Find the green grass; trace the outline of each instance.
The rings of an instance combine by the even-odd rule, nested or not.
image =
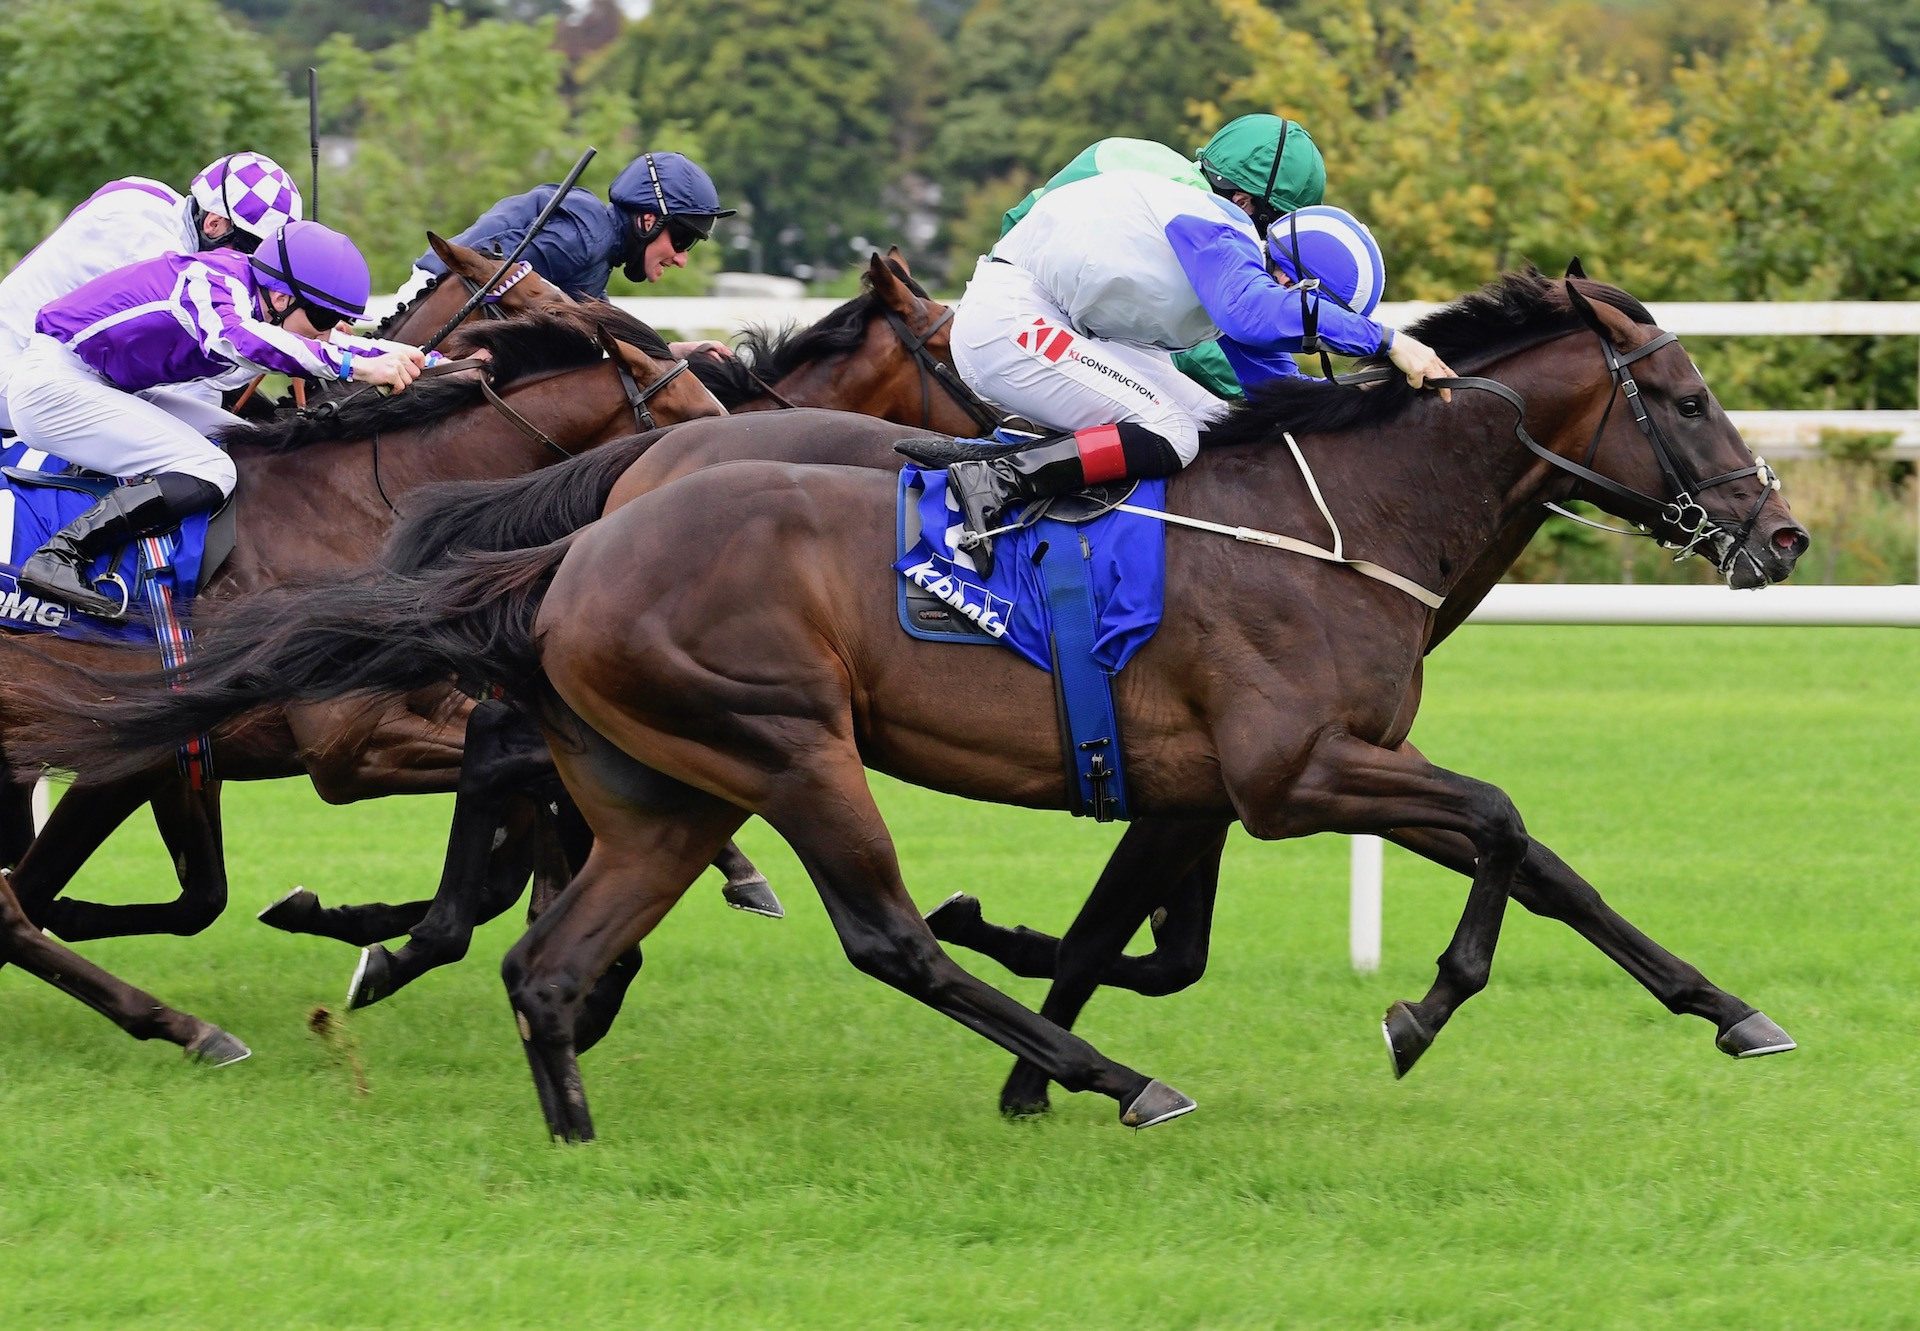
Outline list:
[[[0,984],[0,1325],[39,1326],[1202,1327],[1874,1327],[1920,1322],[1920,1118],[1915,1115],[1915,739],[1920,737],[1920,636],[1891,631],[1474,629],[1436,658],[1416,739],[1436,760],[1504,785],[1539,834],[1652,934],[1782,1022],[1803,1044],[1794,1055],[1739,1064],[1716,1053],[1705,1023],[1673,1017],[1566,929],[1512,911],[1494,976],[1405,1083],[1391,1079],[1377,1027],[1386,1003],[1423,992],[1462,902],[1463,881],[1389,851],[1384,972],[1361,979],[1345,965],[1345,841],[1230,845],[1210,976],[1178,998],[1102,995],[1081,1027],[1102,1049],[1188,1091],[1200,1112],[1137,1136],[1118,1127],[1109,1100],[1057,1094],[1050,1121],[1005,1124],[993,1110],[1007,1058],[980,1039],[850,969],[790,855],[756,824],[745,838],[793,912],[778,924],[725,911],[710,879],[659,929],[621,1025],[584,1063],[602,1142],[569,1150],[546,1143],[493,963],[515,931],[493,926],[467,962],[352,1020],[371,1095],[302,1026],[313,1003],[339,1004],[353,953],[258,927],[251,913],[297,880],[335,901],[416,895],[433,881],[447,803],[425,798],[328,811],[292,782],[229,789],[234,909],[204,937],[94,943],[91,956],[250,1040],[255,1059],[215,1073],[186,1066],[170,1046],[134,1044],[70,1000],[8,969]],[[986,808],[888,784],[881,790],[917,900],[976,890],[994,917],[1058,929],[1081,898],[1117,832],[1051,815]],[[157,840],[144,828],[117,838],[83,879],[91,894],[123,900],[171,886]],[[975,963],[1029,1002],[1042,990]]]

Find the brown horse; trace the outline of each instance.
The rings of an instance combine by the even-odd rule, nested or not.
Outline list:
[[[375,335],[388,340],[418,345],[435,334],[498,269],[500,260],[428,232],[430,248],[449,269],[447,275],[430,280],[424,289],[381,322]],[[468,315],[468,322],[503,318],[528,313],[553,305],[574,303],[570,296],[529,268],[494,291]]]
[[[296,417],[233,432],[225,440],[240,471],[235,552],[204,588],[207,603],[300,577],[343,571],[373,556],[395,516],[394,503],[423,486],[452,479],[517,476],[647,424],[723,414],[718,404],[650,328],[613,308],[567,305],[463,330],[450,346],[458,354],[490,354],[497,393],[473,369],[430,380],[397,397],[362,396]],[[130,932],[197,932],[219,915],[227,896],[216,783],[189,791],[171,762],[74,785],[17,867],[0,926],[0,960],[17,959],[66,988],[28,917],[73,940]],[[452,787],[459,771],[459,711],[443,688],[419,691],[374,715],[354,706],[291,707],[259,716],[222,740],[216,760],[223,780],[308,774],[330,799]],[[105,906],[53,898],[109,832],[142,803],[151,802],[181,879],[181,897],[155,905]],[[125,662],[126,651],[62,642],[29,645],[2,638],[15,677],[58,678],[64,662]],[[148,996],[94,983],[83,998],[134,1034],[150,1026]],[[0,706],[0,735],[10,717]]]
[[[912,908],[862,766],[970,798],[1057,809],[1064,801],[1049,683],[1010,655],[964,657],[901,636],[892,616],[893,480],[872,470],[744,463],[701,470],[548,547],[454,558],[442,569],[256,598],[221,616],[194,679],[173,695],[157,682],[103,681],[102,736],[43,734],[37,752],[75,763],[124,763],[262,701],[408,688],[466,671],[497,681],[539,705],[563,775],[597,837],[585,870],[510,954],[503,969],[550,1131],[575,1140],[592,1135],[573,1045],[574,1017],[600,972],[658,924],[714,849],[751,813],[767,818],[807,865],[853,963],[993,1039],[1071,1090],[1095,1089],[1119,1101],[1123,1122],[1145,1127],[1193,1108],[1177,1091],[1115,1062],[956,967]],[[1711,557],[1736,587],[1787,577],[1808,542],[1684,354],[1632,297],[1607,286],[1520,274],[1440,312],[1415,329],[1453,364],[1499,374],[1453,384],[1488,389],[1445,406],[1394,381],[1367,388],[1285,384],[1236,413],[1169,491],[1168,508],[1232,526],[1314,534],[1321,519],[1281,438],[1292,431],[1357,552],[1449,598],[1478,598],[1540,520],[1540,504],[1578,496]],[[1403,1072],[1488,976],[1507,897],[1532,863],[1531,906],[1576,922],[1600,903],[1529,838],[1511,802],[1493,786],[1435,767],[1404,743],[1419,701],[1421,657],[1447,625],[1421,601],[1341,567],[1176,529],[1167,538],[1168,615],[1118,685],[1136,812],[1151,825],[1190,824],[1195,855],[1235,818],[1261,838],[1420,829],[1434,853],[1471,873],[1466,909],[1427,996],[1389,1009],[1388,1032]],[[1698,980],[1726,1051],[1747,1056],[1793,1047],[1758,1010]],[[877,443],[891,432],[853,417],[767,419],[764,423]],[[723,549],[711,546],[714,513],[733,514]],[[1622,386],[1633,412],[1610,410]]]

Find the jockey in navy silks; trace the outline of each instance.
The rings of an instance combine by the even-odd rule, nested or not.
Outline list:
[[[1266,247],[1246,208],[1230,198],[1142,172],[1117,170],[1047,192],[980,262],[954,316],[952,345],[955,367],[968,386],[1002,409],[1059,432],[987,460],[952,464],[948,484],[962,506],[976,566],[987,552],[982,535],[1009,504],[1076,491],[1093,484],[1171,476],[1197,455],[1200,427],[1226,413],[1228,405],[1179,372],[1171,353],[1217,337],[1240,382],[1249,386],[1298,373],[1290,353],[1300,349],[1311,317],[1325,346],[1350,357],[1385,353],[1415,387],[1453,372],[1429,347],[1352,309],[1316,283],[1289,284],[1281,278],[1316,267],[1305,253],[1341,228],[1299,226],[1292,241],[1284,218],[1268,228]],[[1355,222],[1336,246],[1365,251],[1376,266],[1379,253]]]
[[[535,273],[578,299],[605,299],[612,270],[618,266],[631,282],[655,282],[668,267],[684,267],[688,250],[711,237],[715,223],[737,211],[721,207],[717,191],[707,172],[683,154],[662,152],[641,154],[616,176],[609,189],[610,204],[583,187],[574,186],[522,255]],[[526,233],[559,186],[548,184],[501,200],[452,240],[483,252],[508,253]],[[445,265],[430,251],[415,261],[413,278],[399,292],[403,301],[418,292],[430,278],[447,273]],[[731,354],[723,343],[702,341],[670,344],[675,354],[683,357],[697,350]]]
[[[31,445],[106,475],[141,478],[111,491],[52,538],[24,564],[18,579],[22,588],[108,619],[124,614],[120,603],[91,589],[84,576],[93,560],[130,540],[170,528],[186,517],[215,507],[236,487],[235,464],[207,436],[239,419],[169,387],[192,383],[234,388],[262,372],[376,384],[400,391],[413,381],[426,359],[418,349],[356,338],[335,327],[343,319],[363,316],[370,293],[369,267],[350,239],[315,222],[296,220],[271,233],[252,255],[225,248],[199,254],[170,253],[104,274],[46,305],[37,315],[34,334],[13,375],[10,404],[19,433]]]
[[[163,183],[140,176],[110,181],[75,208],[56,230],[16,265],[0,284],[0,431],[13,429],[7,405],[9,377],[34,333],[34,322],[41,308],[105,273],[171,252],[188,254],[223,247],[250,253],[264,237],[302,216],[302,199],[288,173],[261,153],[238,152],[216,160],[195,176],[185,197]],[[211,391],[197,385],[186,390],[205,401],[218,402]]]

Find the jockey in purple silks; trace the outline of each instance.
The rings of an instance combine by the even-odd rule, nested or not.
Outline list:
[[[7,405],[9,377],[34,332],[34,321],[42,307],[107,272],[172,252],[188,254],[223,247],[251,253],[263,238],[302,216],[302,198],[289,175],[265,155],[241,151],[216,160],[194,177],[187,197],[158,181],[135,176],[109,182],[73,210],[61,225],[0,281],[0,431],[13,429]],[[218,405],[212,390],[197,385],[173,389]]]
[[[216,507],[234,489],[237,474],[230,458],[205,436],[239,419],[177,393],[148,396],[168,386],[197,382],[219,389],[237,387],[261,371],[406,388],[426,361],[417,349],[347,337],[334,325],[363,314],[371,291],[368,265],[350,239],[315,222],[298,221],[272,232],[251,256],[231,250],[163,256],[109,272],[45,306],[36,318],[36,331],[12,379],[13,419],[25,441],[71,462],[109,475],[141,478],[112,491],[54,536],[24,564],[19,579],[22,588],[106,618],[122,613],[119,603],[92,590],[84,575],[94,559],[129,540],[169,528],[187,516]]]

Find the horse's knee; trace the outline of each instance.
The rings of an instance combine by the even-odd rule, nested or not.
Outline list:
[[[862,973],[905,991],[924,994],[933,990],[939,982],[943,954],[930,933],[897,933],[868,929],[843,937],[843,946],[850,961]]]
[[[1164,997],[1178,993],[1198,982],[1206,974],[1207,956],[1169,956],[1157,953],[1145,959],[1148,964],[1142,967],[1137,992],[1146,997]]]

